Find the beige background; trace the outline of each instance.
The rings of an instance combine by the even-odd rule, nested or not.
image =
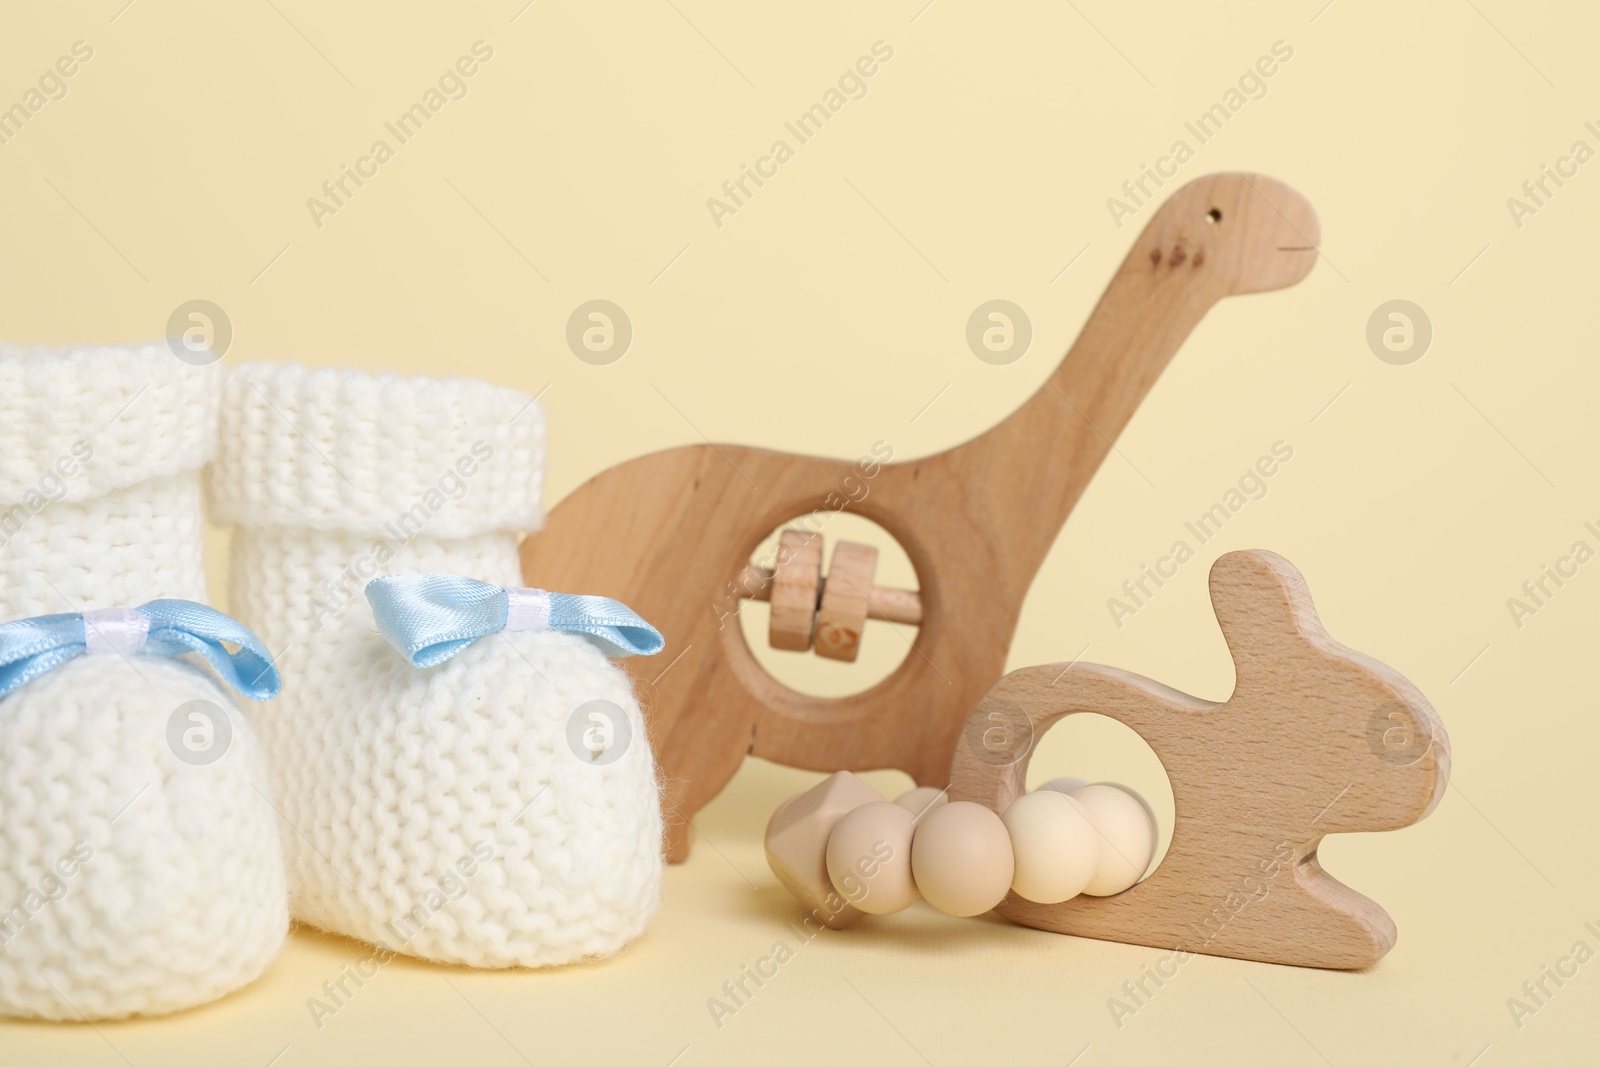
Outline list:
[[[256,0],[220,5],[108,0],[7,11],[0,39],[0,106],[10,106],[78,39],[95,55],[0,152],[0,334],[25,343],[158,337],[175,306],[200,297],[224,307],[236,334],[226,360],[290,360],[481,377],[543,394],[551,432],[548,502],[623,458],[706,437],[852,458],[884,439],[904,458],[948,447],[1000,419],[1037,386],[1070,342],[1149,210],[1117,229],[1105,204],[1280,39],[1295,53],[1180,173],[1257,169],[1291,182],[1319,208],[1324,260],[1298,288],[1219,305],[1178,355],[1087,492],[1034,585],[1010,659],[1017,666],[1085,655],[1218,699],[1232,674],[1204,594],[1205,566],[1227,548],[1270,546],[1300,564],[1333,634],[1405,671],[1438,706],[1455,747],[1453,786],[1434,816],[1405,832],[1327,841],[1326,867],[1389,907],[1401,931],[1396,950],[1367,974],[1328,973],[1198,958],[1119,1029],[1106,1003],[1159,952],[914,911],[812,942],[720,1030],[705,1002],[783,937],[790,908],[761,859],[760,832],[773,805],[817,777],[752,761],[700,822],[693,860],[668,872],[663,909],[645,939],[612,962],[549,973],[483,974],[395,961],[319,1031],[304,1005],[361,947],[302,931],[256,987],[173,1019],[87,1027],[0,1024],[0,1061],[131,1064],[930,1062],[1027,1064],[1196,1063],[1593,1063],[1600,963],[1590,963],[1519,1029],[1506,1001],[1600,923],[1600,863],[1592,847],[1600,564],[1590,564],[1519,630],[1505,602],[1600,519],[1593,355],[1600,162],[1590,162],[1518,229],[1505,202],[1600,120],[1595,14],[1580,3],[1334,1],[1279,4],[935,3],[758,5],[689,0],[594,6],[554,0],[359,6]],[[1104,603],[1279,439],[1295,457],[1179,578],[1119,630]],[[867,87],[719,230],[704,204],[879,39],[895,50]],[[468,86],[318,230],[305,204],[478,39],[495,51]],[[1131,738],[1086,724],[1047,737],[1034,773],[1124,777],[1163,802],[1160,769]],[[636,329],[627,357],[605,368],[578,361],[563,342],[568,314],[596,296],[624,306]],[[1027,356],[1005,368],[979,362],[963,341],[968,314],[995,296],[1025,307],[1036,333]],[[1379,362],[1363,338],[1372,309],[1395,297],[1421,304],[1436,332],[1427,356],[1407,367]],[[862,676],[888,667],[904,642],[875,624]],[[851,683],[802,656],[781,668],[818,690]],[[217,534],[212,573],[220,599],[226,537]]]

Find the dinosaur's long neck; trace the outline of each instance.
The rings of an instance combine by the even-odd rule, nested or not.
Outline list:
[[[1027,527],[1036,533],[1030,551],[1004,563],[1024,585],[1030,581],[1069,513],[1159,375],[1216,298],[1210,286],[1197,283],[1191,272],[1157,268],[1151,262],[1143,239],[1134,246],[1063,361],[1030,399],[1006,420],[947,454],[969,495],[968,505],[993,516],[1028,515]]]

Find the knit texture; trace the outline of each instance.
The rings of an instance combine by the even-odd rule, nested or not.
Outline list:
[[[416,669],[378,633],[361,588],[381,574],[443,572],[520,586],[516,530],[537,522],[543,450],[543,412],[523,394],[482,384],[245,364],[225,376],[218,460],[210,471],[209,493],[219,512],[235,523],[230,582],[232,607],[283,659],[284,691],[260,723],[278,804],[297,831],[286,837],[292,911],[306,923],[426,959],[481,967],[548,966],[612,954],[641,934],[659,903],[662,858],[659,795],[645,725],[626,674],[581,637],[557,633],[503,633],[482,639],[437,668]],[[620,759],[597,765],[569,745],[569,721],[580,704],[607,700],[625,715],[631,737]],[[295,447],[286,421],[313,439]]]
[[[257,978],[277,952],[288,926],[282,855],[261,754],[251,725],[205,667],[146,657],[86,656],[59,667],[0,700],[0,1013],[59,1020],[100,1019],[175,1011],[212,1000]],[[158,597],[205,599],[197,470],[213,446],[217,370],[184,365],[163,346],[46,351],[0,348],[0,620],[141,603]],[[213,763],[182,760],[169,742],[169,720],[191,701],[232,725],[229,745]]]
[[[530,531],[542,526],[541,492],[544,463],[543,415],[534,400],[521,392],[474,380],[442,380],[274,364],[247,364],[234,369],[227,386],[222,440],[209,483],[212,521],[225,524],[332,530],[376,536],[425,528],[432,538],[457,538],[490,531]],[[470,490],[471,507],[447,506]]]
[[[82,441],[92,447],[94,459],[64,478],[66,500],[86,500],[145,481],[197,470],[213,452],[218,375],[217,366],[194,367],[177,360],[163,342],[129,347],[90,346],[55,349],[0,344],[0,503],[12,508],[34,493],[47,497],[52,494],[51,476],[60,460],[73,457],[75,447]]]
[[[148,600],[164,597],[206,601],[205,574],[200,548],[202,541],[201,493],[194,470],[137,484],[84,501],[51,503],[13,529],[0,517],[0,621],[98,607],[135,606]]]

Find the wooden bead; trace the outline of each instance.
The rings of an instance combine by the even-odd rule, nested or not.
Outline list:
[[[1156,844],[1156,829],[1147,804],[1130,790],[1110,783],[1097,783],[1078,790],[1071,796],[1080,803],[1103,838],[1096,870],[1083,892],[1092,896],[1110,896],[1124,891],[1139,881],[1153,857]]]
[[[874,586],[878,550],[872,546],[841,540],[834,548],[816,619],[815,651],[819,656],[849,662],[856,660]]]
[[[900,805],[919,817],[932,808],[948,802],[948,790],[931,787],[917,787],[903,793],[895,799],[895,803]]]
[[[914,813],[895,803],[880,801],[856,807],[841,818],[830,835],[826,852],[827,871],[834,889],[854,907],[868,914],[888,914],[902,910],[914,902],[919,894],[911,869],[911,849],[914,826]]]
[[[780,534],[770,595],[769,642],[772,648],[804,652],[811,646],[821,572],[822,537],[803,530],[785,529]]]
[[[938,910],[960,917],[974,916],[989,911],[1005,898],[1014,876],[1014,863],[1010,839],[1003,820],[991,810],[974,802],[958,801],[938,806],[923,816],[917,827],[911,850],[913,876],[923,897]]]
[[[1011,888],[1019,897],[1039,903],[1056,904],[1078,895],[1088,886],[1099,865],[1102,839],[1084,807],[1071,796],[1047,787],[1017,798],[1002,815],[1013,848],[1015,867]]]
[[[861,918],[863,913],[835,892],[827,870],[826,856],[829,839],[838,822],[851,810],[884,799],[873,789],[850,772],[839,771],[809,790],[785,801],[774,813],[765,832],[766,858],[777,879],[819,920],[832,929],[843,929]]]

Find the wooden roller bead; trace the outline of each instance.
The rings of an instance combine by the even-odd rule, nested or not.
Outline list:
[[[802,652],[811,646],[815,629],[818,655],[846,661],[855,661],[865,618],[917,626],[923,621],[923,608],[919,591],[878,586],[873,583],[878,553],[872,546],[846,541],[836,544],[828,577],[821,577],[821,535],[789,528],[781,532],[775,568],[749,563],[732,580],[732,590],[739,598],[773,602],[768,643],[775,648]]]
[[[859,652],[861,634],[869,612],[870,594],[873,588],[878,555],[876,547],[842,540],[835,544],[816,619],[815,650],[819,656],[846,662],[854,662]]]
[[[795,651],[805,651],[811,646],[821,573],[821,537],[801,530],[787,529],[781,532],[770,590],[769,644],[774,648]]]

